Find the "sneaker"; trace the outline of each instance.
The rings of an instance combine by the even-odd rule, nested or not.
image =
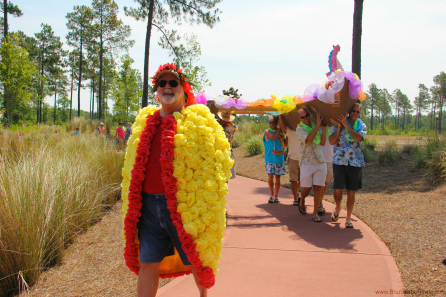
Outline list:
[[[274,203],[274,197],[271,196],[268,201],[268,203]]]

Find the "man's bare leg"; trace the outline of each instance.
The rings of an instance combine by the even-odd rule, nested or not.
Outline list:
[[[159,270],[160,262],[156,263],[142,263],[139,272],[137,282],[137,297],[155,297],[156,295],[159,283]]]
[[[334,189],[334,199],[336,203],[336,208],[334,212],[335,216],[339,216],[339,214],[341,210],[341,203],[344,190],[345,189]]]
[[[277,198],[278,198],[278,196],[281,184],[280,177],[280,175],[275,175],[275,193],[274,197]]]
[[[323,191],[323,186],[319,186],[315,185],[313,186],[314,192],[314,202],[313,219],[316,221],[320,221],[320,217],[318,215],[318,209],[321,202]]]
[[[300,187],[300,182],[296,181],[291,181],[291,189],[293,196],[294,201],[297,201],[298,199],[298,191]]]
[[[322,197],[320,202],[320,206],[324,207],[323,206],[323,198],[325,195],[327,190],[327,186],[328,184],[329,183],[325,182],[325,186],[323,188],[322,193]]]
[[[311,190],[311,186],[310,188],[302,188],[301,193],[301,199],[300,204],[299,206],[301,210],[305,210],[305,200]]]
[[[192,265],[192,270],[195,281],[200,294],[200,297],[206,297],[208,296],[207,293],[208,290],[200,285],[199,285],[198,281],[197,272],[193,266]]]
[[[347,214],[346,221],[347,223],[351,223],[351,216],[355,201],[355,191],[353,190],[348,190],[347,188]]]
[[[274,195],[274,176],[273,174],[269,174],[268,177],[268,184],[270,191],[270,197],[273,197]]]

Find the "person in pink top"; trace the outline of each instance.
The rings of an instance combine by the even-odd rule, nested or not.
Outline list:
[[[124,123],[122,122],[120,122],[118,128],[117,126],[116,132],[115,139],[118,138],[118,152],[121,148],[122,150],[124,149],[124,145],[125,133],[124,127],[123,129]]]

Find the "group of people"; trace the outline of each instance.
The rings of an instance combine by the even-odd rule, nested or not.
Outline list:
[[[124,131],[124,122],[120,121],[122,122],[119,122],[119,126],[117,127],[114,139],[116,140],[117,138],[118,142],[118,151],[120,150],[124,150],[126,144],[129,138],[132,133],[132,124],[129,122],[127,125],[126,129]]]
[[[356,103],[349,113],[340,116],[337,120],[331,118],[332,128],[322,125],[323,115],[316,111],[316,121],[311,120],[309,110],[305,107],[299,109],[298,113],[300,122],[295,131],[285,124],[282,116],[271,116],[269,120],[269,128],[265,130],[263,138],[265,154],[266,171],[268,175],[268,184],[270,191],[269,203],[279,203],[280,176],[286,174],[284,162],[284,148],[288,145],[288,167],[292,193],[294,200],[293,205],[298,206],[300,214],[307,214],[305,200],[312,188],[314,193],[314,203],[313,218],[314,222],[322,222],[320,215],[326,213],[322,201],[327,189],[327,184],[333,182],[334,196],[336,207],[331,216],[331,221],[338,221],[344,190],[347,189],[347,215],[345,224],[346,228],[353,228],[351,216],[355,200],[355,192],[362,187],[362,168],[365,164],[361,144],[367,134],[365,124],[360,118],[361,107],[360,103]]]
[[[138,275],[137,286],[137,296],[156,296],[159,277],[170,277],[192,272],[201,297],[207,296],[207,289],[214,285],[214,270],[204,265],[199,255],[207,244],[221,246],[223,234],[218,224],[200,225],[198,229],[190,227],[194,219],[188,215],[188,210],[193,210],[203,186],[216,192],[200,202],[200,212],[196,215],[204,222],[211,220],[225,225],[224,212],[218,208],[215,199],[223,199],[227,192],[227,184],[230,168],[233,179],[235,175],[235,169],[227,151],[237,128],[230,112],[218,113],[218,123],[206,108],[194,107],[194,95],[185,75],[173,64],[161,65],[155,74],[152,83],[161,107],[150,106],[141,110],[135,128],[126,158],[123,171],[123,196],[125,251],[124,256],[128,267]],[[337,221],[340,213],[343,190],[347,187],[347,227],[353,227],[350,217],[353,207],[356,190],[361,188],[362,179],[361,168],[365,165],[360,145],[366,135],[366,127],[359,118],[361,106],[356,103],[349,114],[332,121],[332,129],[322,125],[322,115],[317,113],[316,122],[311,121],[309,112],[305,107],[299,110],[300,124],[295,131],[285,124],[282,117],[271,117],[263,138],[265,149],[265,161],[271,195],[268,202],[279,203],[280,176],[287,173],[284,165],[285,147],[289,146],[288,165],[294,202],[302,214],[306,213],[305,200],[311,189],[314,189],[314,208],[313,218],[316,223],[321,221],[319,215],[325,212],[322,203],[327,184],[334,179],[334,197],[337,205],[330,219]],[[176,154],[172,148],[197,137],[187,134],[182,121],[188,119],[203,131],[207,131],[206,142],[214,139],[215,145],[197,146],[194,141],[187,147],[198,151],[196,156],[206,155],[208,149],[216,157],[203,163],[182,156],[188,151]],[[200,184],[199,175],[214,168],[220,170],[225,167],[226,172],[218,174],[217,181],[208,180]],[[122,121],[116,131],[115,139],[128,139]],[[212,241],[195,241],[201,232],[205,232]],[[226,137],[220,135],[220,129],[214,129],[218,124],[222,127]],[[176,178],[175,172],[186,178]],[[214,264],[218,266],[219,254]],[[121,140],[120,149],[125,144]],[[205,207],[208,202],[213,207]],[[302,186],[301,197],[298,191]],[[193,172],[186,167],[192,166]],[[189,194],[184,195],[186,188]],[[131,131],[131,125],[126,130]],[[214,165],[208,166],[209,161]]]
[[[124,126],[124,122],[120,121],[115,133],[114,140],[116,141],[117,139],[118,143],[118,151],[120,150],[124,151],[127,142],[129,138],[132,133],[132,124],[129,122],[125,128]],[[99,136],[105,136],[106,134],[106,130],[102,121],[97,129],[97,132]]]

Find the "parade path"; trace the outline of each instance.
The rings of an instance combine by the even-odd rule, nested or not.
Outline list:
[[[224,240],[219,272],[216,278],[216,285],[209,290],[209,297],[234,297],[245,296],[249,297],[304,296],[374,296],[378,295],[393,296],[402,296],[403,286],[397,266],[388,248],[370,228],[357,218],[352,215],[353,229],[346,229],[344,225],[346,212],[342,210],[338,222],[332,222],[330,217],[335,205],[323,201],[327,212],[322,218],[322,223],[312,222],[313,200],[311,196],[306,199],[307,215],[300,214],[297,206],[292,206],[292,195],[289,189],[281,188],[279,195],[281,203],[268,204],[269,191],[267,183],[239,176],[229,182],[229,193],[227,197],[228,220]],[[177,278],[158,290],[157,296],[168,297],[180,296],[185,297],[199,296],[192,275]]]

